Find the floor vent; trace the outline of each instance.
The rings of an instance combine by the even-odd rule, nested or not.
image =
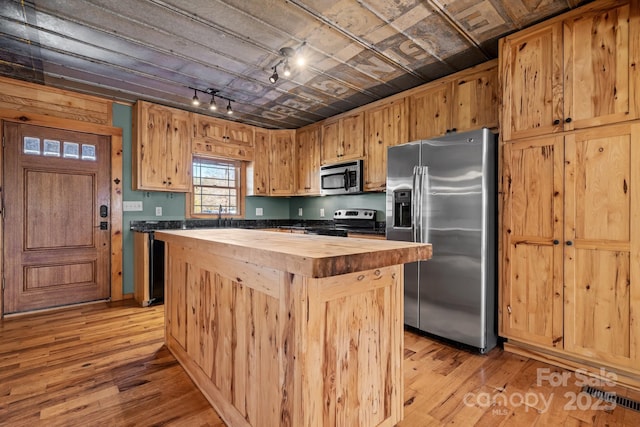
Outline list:
[[[584,386],[581,391],[604,401],[612,403],[615,402],[616,406],[620,406],[634,411],[640,412],[640,402],[630,399],[625,397],[619,396],[614,392],[606,392],[597,388],[589,386]]]

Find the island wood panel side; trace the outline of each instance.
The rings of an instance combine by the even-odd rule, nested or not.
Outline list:
[[[172,245],[168,252],[169,278],[167,282],[170,298],[166,303],[171,317],[177,316],[178,322],[167,319],[169,348],[183,364],[190,375],[225,421],[232,425],[262,426],[281,425],[281,421],[292,413],[292,403],[280,397],[285,389],[283,382],[288,379],[283,373],[282,349],[283,345],[282,324],[286,313],[281,305],[282,283],[287,277],[279,271]],[[182,307],[184,321],[176,314]]]
[[[306,412],[301,425],[325,426],[344,425],[393,426],[402,419],[403,401],[402,357],[403,353],[402,291],[403,265],[382,268],[319,279],[307,279],[309,310],[305,343],[299,343],[304,359],[307,383],[302,385],[306,393],[303,408]]]
[[[402,414],[402,265],[319,279],[309,278],[171,244],[168,249],[167,345],[228,425],[248,426],[298,425],[311,426],[354,425],[391,426],[400,421]],[[182,318],[172,319],[180,309],[184,310]]]

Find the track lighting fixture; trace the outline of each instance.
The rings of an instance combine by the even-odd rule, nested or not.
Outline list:
[[[208,109],[211,111],[217,111],[218,109],[216,102],[216,97],[227,101],[227,105],[226,110],[228,115],[233,114],[233,109],[231,105],[231,101],[235,102],[233,99],[220,95],[218,90],[212,88],[208,88],[203,90],[192,87],[188,88],[194,90],[194,95],[192,99],[192,106],[200,106],[200,101],[197,96],[198,92],[209,95],[211,95],[211,99],[208,105]]]
[[[200,104],[200,103],[199,99],[197,95],[197,91],[198,90],[194,89],[194,95],[192,99],[192,105],[195,106],[199,106]]]
[[[279,77],[277,71],[277,65],[272,68],[273,70],[273,74],[269,77],[269,81],[272,83],[276,83]]]
[[[269,78],[269,80],[272,84],[277,82],[279,77],[277,70],[278,65],[283,65],[283,73],[285,77],[289,77],[291,74],[291,68],[289,63],[289,59],[294,60],[297,66],[302,66],[306,63],[303,53],[303,49],[306,43],[307,42],[303,42],[298,48],[284,47],[279,50],[280,58],[278,62],[272,67],[273,73]]]

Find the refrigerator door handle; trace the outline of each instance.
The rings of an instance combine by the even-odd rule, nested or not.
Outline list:
[[[413,175],[412,189],[413,195],[411,198],[412,207],[411,205],[411,216],[412,238],[412,242],[419,242],[418,238],[419,234],[418,229],[419,209],[420,205],[420,182],[419,178],[420,168],[419,166],[414,166]]]
[[[430,190],[429,169],[426,165],[422,167],[421,181],[420,185],[421,189],[419,214],[420,228],[420,242],[427,243],[431,240],[429,234],[430,230],[429,205],[430,199]]]
[[[428,167],[424,166],[415,166],[413,176],[413,189],[414,195],[412,198],[412,216],[413,238],[413,242],[424,242],[423,233],[425,219],[424,214],[425,192],[428,188]]]

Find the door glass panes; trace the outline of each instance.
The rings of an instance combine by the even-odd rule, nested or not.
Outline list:
[[[64,148],[63,157],[65,158],[78,159],[79,157],[79,144],[77,143],[69,142],[65,141],[63,146]]]
[[[44,146],[43,155],[45,156],[60,157],[60,141],[54,140],[45,139],[44,142]]]
[[[96,150],[95,145],[87,144],[82,144],[82,160],[88,160],[95,161],[96,159]]]
[[[30,155],[41,155],[49,157],[61,157],[61,142],[57,140],[44,139],[42,147],[40,138],[25,136],[23,139],[23,153]],[[62,145],[62,157],[68,159],[80,159],[88,161],[96,161],[96,146],[93,144],[83,144],[65,141]]]
[[[240,215],[239,205],[240,185],[240,162],[229,160],[211,159],[194,157],[193,162],[193,214],[200,214],[225,215]]]
[[[23,142],[23,153],[33,155],[41,155],[40,146],[40,139],[32,137],[24,137]]]

